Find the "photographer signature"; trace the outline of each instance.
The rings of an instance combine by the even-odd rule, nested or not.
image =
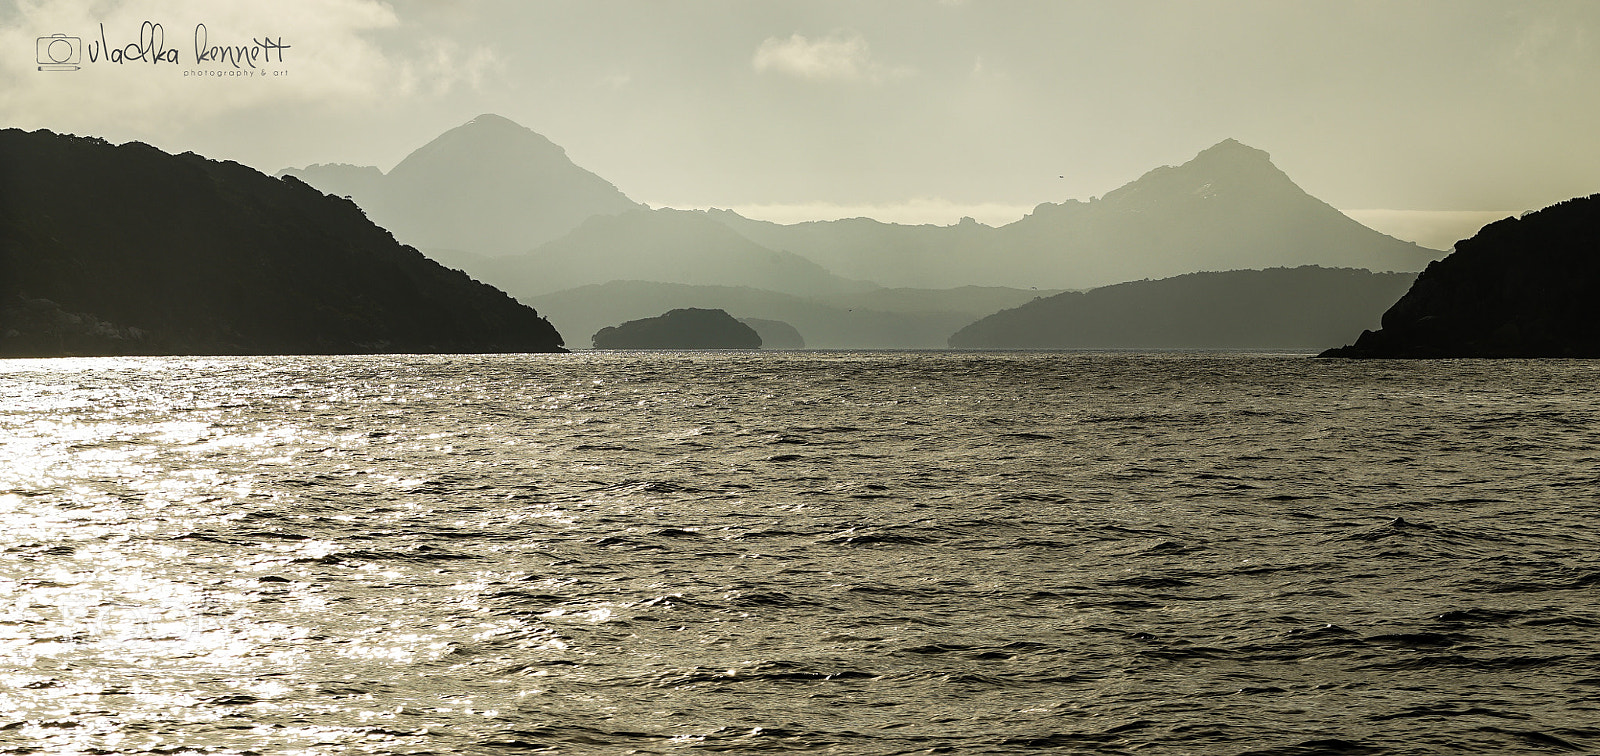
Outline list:
[[[165,63],[177,64],[181,61],[177,48],[166,48],[164,42],[164,29],[161,23],[146,21],[141,24],[138,41],[117,47],[111,46],[106,40],[104,24],[100,24],[100,42],[91,41],[88,50],[90,62],[98,62],[102,56],[109,62],[121,64],[130,62]],[[270,37],[252,38],[249,45],[209,46],[208,31],[205,24],[196,24],[194,35],[195,63],[227,63],[238,69],[243,65],[256,69],[257,63],[272,64],[273,52],[277,54],[277,63],[283,63],[283,51],[292,47],[282,42],[282,35],[275,40]]]
[[[164,31],[161,24],[146,21],[141,24],[138,42],[115,48],[106,43],[104,24],[100,24],[100,42],[89,42],[89,62],[97,62],[103,50],[107,62],[121,63],[141,61],[153,64],[163,62],[177,64],[179,60],[178,50],[164,48]]]
[[[252,38],[250,45],[207,47],[207,30],[204,24],[197,24],[195,31],[196,63],[209,61],[228,62],[239,69],[241,60],[254,69],[257,59],[261,58],[263,63],[271,63],[271,53],[276,50],[279,64],[283,62],[283,51],[291,46],[282,43],[282,36],[275,42],[269,37],[264,37],[265,41]]]

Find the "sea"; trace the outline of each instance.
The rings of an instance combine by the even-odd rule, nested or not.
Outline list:
[[[1475,754],[1600,752],[1600,363],[1588,361],[1344,361],[1289,354],[1058,352],[582,352],[562,355],[147,358],[0,360],[0,754],[677,754],[690,752],[872,754]]]

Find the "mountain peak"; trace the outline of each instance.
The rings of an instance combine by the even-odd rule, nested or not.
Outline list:
[[[1242,192],[1255,195],[1281,193],[1300,196],[1304,192],[1285,174],[1272,163],[1267,152],[1248,146],[1230,137],[1198,153],[1195,157],[1179,166],[1163,166],[1150,171],[1137,180],[1106,194],[1102,202],[1143,205],[1184,197],[1203,199]]]
[[[564,149],[544,136],[503,116],[485,112],[447,131],[412,152],[384,176],[371,169],[317,167],[296,173],[324,191],[353,196],[370,215],[404,242],[425,250],[451,249],[493,256],[524,252],[568,232],[591,216],[623,212],[641,207],[608,182],[573,163]]]
[[[493,164],[509,158],[508,151],[514,151],[525,156],[542,155],[542,159],[560,162],[567,161],[565,149],[535,131],[502,116],[485,113],[445,132],[414,152],[395,169],[419,156],[437,153],[448,155],[450,160],[482,160]]]
[[[1265,151],[1246,145],[1232,138],[1228,138],[1198,153],[1195,160],[1199,160],[1203,158],[1237,160],[1252,160],[1270,163],[1270,154]]]
[[[483,113],[468,121],[465,125],[471,125],[475,124],[484,126],[503,127],[511,127],[524,130],[528,130],[527,128],[506,117],[491,113]]]

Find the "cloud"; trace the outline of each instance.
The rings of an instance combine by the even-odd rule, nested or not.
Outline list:
[[[1588,82],[1600,57],[1591,36],[1593,20],[1555,15],[1542,15],[1526,8],[1517,15],[1508,39],[1508,47],[1502,55],[1506,68],[1521,74],[1526,83],[1543,88],[1569,85],[1575,82]]]
[[[857,33],[835,33],[814,41],[796,32],[788,38],[769,37],[760,44],[751,61],[756,72],[770,72],[813,81],[861,81],[875,83],[910,75],[910,68],[890,67],[873,60],[867,41]]]
[[[468,48],[452,40],[443,38],[429,38],[421,40],[416,56],[399,62],[400,78],[399,91],[406,94],[422,92],[436,96],[443,95],[461,86],[476,91],[484,89],[486,81],[493,75],[504,75],[506,70],[504,63],[491,47],[478,45]]]

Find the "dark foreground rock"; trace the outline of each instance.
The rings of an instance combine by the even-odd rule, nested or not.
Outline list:
[[[1570,200],[1518,218],[1509,218],[1486,226],[1471,238],[1458,243],[1453,254],[1427,267],[1406,294],[1383,314],[1381,330],[1363,332],[1354,345],[1327,350],[1320,356],[1363,358],[1477,358],[1600,357],[1600,228],[1600,198],[1600,194]]]
[[[720,309],[685,308],[672,310],[658,317],[629,321],[617,326],[604,328],[593,335],[593,347],[600,349],[759,349],[762,345],[762,339],[756,331]]]
[[[276,179],[237,163],[209,160],[191,153],[176,156],[137,142],[114,147],[100,139],[0,129],[0,356],[212,354],[282,354],[561,351],[562,338],[548,322],[501,291],[431,261],[367,219],[351,201],[326,195],[294,178]]]

